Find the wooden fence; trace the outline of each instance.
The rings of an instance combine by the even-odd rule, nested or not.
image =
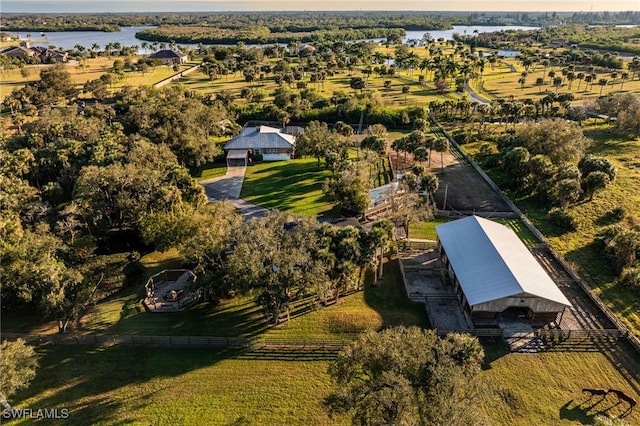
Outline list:
[[[556,250],[554,250],[550,243],[545,237],[508,197],[507,198],[493,181],[478,165],[468,154],[463,151],[455,139],[444,129],[433,115],[430,115],[431,119],[450,142],[452,147],[474,168],[487,183],[518,216],[528,229],[545,245],[547,249],[557,261],[561,264],[563,268],[615,326],[619,330],[622,332],[628,341],[637,352],[640,353],[640,338],[631,333],[629,329],[605,303],[600,298],[591,288],[573,269]]]
[[[269,338],[265,337],[253,338],[231,337],[195,336],[150,336],[128,335],[84,335],[62,334],[34,335],[28,334],[3,333],[2,339],[14,340],[21,338],[31,345],[120,345],[177,348],[213,348],[226,349],[230,348],[243,349],[300,350],[325,350],[336,351],[348,345],[353,339],[346,338],[342,339],[307,339]]]
[[[539,329],[534,332],[536,337],[546,340],[570,341],[581,340],[615,340],[622,339],[627,337],[626,333],[618,329]]]

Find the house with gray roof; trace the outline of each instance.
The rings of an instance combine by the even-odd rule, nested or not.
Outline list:
[[[258,154],[262,155],[264,161],[273,161],[288,160],[293,158],[295,147],[295,136],[286,133],[281,129],[271,127],[262,125],[257,127],[246,127],[236,136],[225,144],[224,149],[227,153],[227,166],[240,165],[247,165],[249,153]]]
[[[165,65],[179,65],[184,64],[188,62],[188,55],[182,52],[175,50],[163,49],[165,50],[160,50],[148,56],[152,59],[157,59],[161,61]]]
[[[510,227],[476,216],[471,216],[436,226],[443,276],[453,287],[462,305],[475,324],[496,321],[502,313],[508,310],[529,320],[532,324],[541,325],[555,321],[559,323],[562,314],[571,304],[544,269],[515,233]]]

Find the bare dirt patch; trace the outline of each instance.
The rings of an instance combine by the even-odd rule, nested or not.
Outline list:
[[[463,212],[511,212],[511,210],[498,194],[491,188],[473,168],[466,164],[459,158],[450,152],[444,154],[444,172],[442,172],[438,155],[432,160],[432,171],[437,172],[440,183],[439,189],[434,196],[437,207],[442,210],[451,210]]]

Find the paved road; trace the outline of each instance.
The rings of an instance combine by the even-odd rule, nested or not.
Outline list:
[[[228,200],[243,216],[244,220],[248,220],[256,217],[263,217],[267,215],[269,210],[263,207],[250,203],[245,200],[239,198],[245,175],[246,167],[228,167],[225,176],[204,180],[199,182],[204,188],[209,201],[212,202],[222,200]]]
[[[491,103],[484,98],[480,96],[466,83],[464,85],[464,89],[469,96],[471,100],[480,104],[484,104],[488,105]]]

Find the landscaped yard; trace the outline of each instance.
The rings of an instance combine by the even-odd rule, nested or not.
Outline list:
[[[321,161],[321,170],[318,171],[316,158],[304,158],[287,161],[271,162],[264,162],[252,165],[247,168],[240,198],[265,207],[307,216],[330,217],[339,217],[339,210],[322,191],[324,181],[330,177],[330,171],[324,169]]]

